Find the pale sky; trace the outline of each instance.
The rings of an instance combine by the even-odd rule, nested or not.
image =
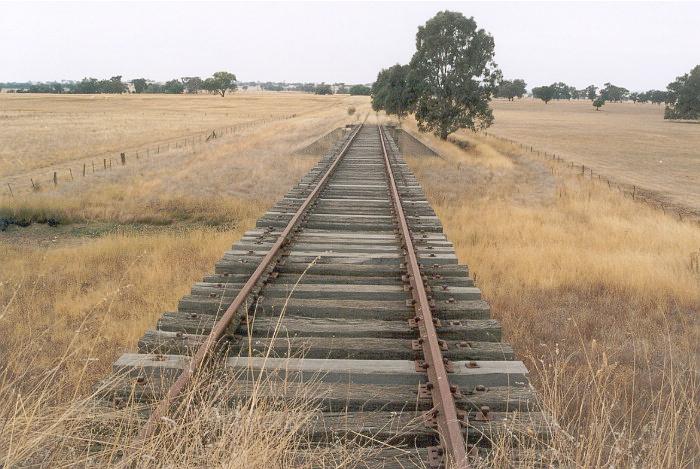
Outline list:
[[[122,75],[127,79],[140,77],[162,80],[195,75],[205,77],[218,70],[234,71],[240,81],[334,82],[357,83],[372,82],[380,68],[409,61],[415,49],[416,28],[442,9],[462,12],[495,37],[496,59],[506,78],[524,78],[529,87],[560,81],[579,87],[610,81],[631,90],[662,89],[677,76],[700,64],[700,2],[688,3],[419,2],[353,3],[94,2],[72,3],[0,2],[0,81],[41,81]]]

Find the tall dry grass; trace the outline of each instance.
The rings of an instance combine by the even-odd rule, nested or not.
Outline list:
[[[134,350],[138,339],[164,311],[174,310],[178,299],[213,266],[227,248],[313,165],[320,155],[295,156],[295,150],[353,119],[347,116],[345,98],[326,99],[270,96],[244,96],[223,100],[104,100],[90,108],[84,102],[43,100],[13,101],[16,106],[35,107],[28,115],[17,109],[12,130],[18,136],[32,135],[32,126],[43,123],[45,135],[21,153],[46,155],[48,149],[56,150],[56,160],[18,161],[21,176],[36,174],[33,168],[54,162],[69,166],[82,160],[74,145],[79,141],[82,152],[140,144],[143,139],[180,135],[190,116],[204,112],[223,122],[232,108],[245,119],[268,112],[289,112],[288,107],[304,110],[298,118],[256,126],[193,148],[181,148],[159,158],[154,156],[70,181],[61,178],[57,187],[43,182],[41,191],[15,191],[15,197],[0,195],[0,217],[39,222],[52,218],[60,224],[53,228],[10,226],[0,237],[0,464],[6,467],[37,465],[45,467],[84,466],[127,466],[130,460],[123,458],[143,417],[143,411],[105,408],[95,403],[94,384],[109,373],[115,359],[125,351]],[[307,451],[306,434],[298,430],[317,414],[307,402],[243,402],[235,409],[224,409],[220,400],[228,387],[203,383],[192,391],[197,393],[197,404],[173,417],[180,424],[162,433],[135,456],[140,467],[202,466],[208,461],[219,461],[231,467],[286,467],[289,461],[340,460],[348,457],[341,446],[331,450]],[[68,121],[86,140],[57,139]],[[89,140],[91,125],[98,126],[105,140]],[[192,436],[206,434],[213,438],[207,443]],[[33,140],[24,138],[20,144],[29,145]],[[356,107],[367,109],[366,99]],[[151,132],[142,132],[152,122]],[[155,121],[168,115],[167,122]]]
[[[544,456],[577,467],[693,467],[700,451],[698,436],[698,314],[700,310],[700,275],[691,269],[690,256],[700,248],[700,227],[676,219],[619,195],[607,187],[521,153],[516,147],[474,135],[462,135],[472,146],[466,151],[423,134],[427,144],[442,151],[443,158],[407,158],[456,248],[460,260],[468,264],[519,356],[526,360],[545,409],[554,416],[561,427]],[[409,121],[404,126],[413,131],[415,124]]]
[[[147,467],[151,468],[182,467],[221,467],[236,468],[265,467],[338,467],[354,465],[362,458],[373,455],[373,451],[360,441],[349,440],[328,445],[312,441],[311,429],[320,412],[317,401],[312,399],[316,385],[314,380],[295,387],[299,392],[295,395],[287,393],[275,398],[280,383],[259,375],[253,381],[260,390],[260,394],[241,397],[237,390],[252,378],[243,375],[211,370],[197,375],[179,402],[159,423],[158,432],[143,441],[136,436],[148,413],[148,404],[136,401],[133,394],[125,399],[109,399],[113,387],[134,382],[137,377],[118,373],[87,395],[80,393],[70,400],[58,401],[52,396],[58,381],[69,387],[59,367],[42,371],[40,376],[10,376],[6,369],[0,373],[0,431],[0,459],[4,467]],[[157,377],[148,377],[151,383],[144,392],[155,392],[164,386]],[[63,356],[60,363],[68,363],[81,355],[77,349],[76,354]],[[301,384],[290,376],[283,385]],[[30,378],[34,384],[29,388],[23,382]],[[71,387],[79,387],[79,380]]]
[[[330,109],[337,109],[339,116],[345,115],[348,104],[365,108],[367,99],[361,97],[337,96],[321,97],[304,93],[249,93],[232,93],[225,97],[209,95],[24,95],[1,94],[0,99],[0,120],[3,130],[0,136],[0,177],[15,175],[34,169],[51,167],[93,156],[101,163],[102,156],[117,158],[120,152],[131,152],[153,144],[243,123],[296,115],[302,118],[321,114]]]

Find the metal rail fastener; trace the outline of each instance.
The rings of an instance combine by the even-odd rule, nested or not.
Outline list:
[[[463,420],[459,419],[450,386],[446,367],[444,362],[427,295],[421,274],[410,230],[406,218],[385,144],[384,130],[379,126],[380,139],[395,212],[399,220],[400,235],[405,246],[407,271],[412,289],[416,318],[420,333],[428,380],[434,408],[432,413],[436,420],[441,443],[445,450],[448,461],[456,468],[464,469],[468,467],[465,441],[462,431]]]
[[[238,311],[281,249],[286,244],[296,225],[307,209],[318,195],[363,126],[364,122],[357,127],[335,159],[311,193],[306,198],[279,236],[276,241],[234,299],[221,318],[216,322],[204,343],[199,347],[187,366],[170,387],[165,397],[157,404],[146,423],[141,429],[137,437],[135,447],[137,448],[155,432],[158,423],[168,412],[172,404],[180,395],[191,379],[204,364],[216,347],[217,343],[223,337]]]

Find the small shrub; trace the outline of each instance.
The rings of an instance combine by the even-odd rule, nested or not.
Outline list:
[[[347,110],[348,115],[351,116],[356,112],[356,108],[353,106],[349,106]]]

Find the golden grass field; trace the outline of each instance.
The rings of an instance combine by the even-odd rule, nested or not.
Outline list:
[[[652,191],[657,199],[665,204],[689,209],[700,219],[700,123],[674,122],[663,119],[664,106],[647,103],[606,103],[598,113],[588,100],[552,101],[547,104],[539,100],[525,98],[517,101],[494,100],[495,125],[487,132],[526,144],[592,169],[617,181]]]
[[[240,119],[256,120],[279,110],[299,117],[264,123],[205,144],[180,148],[81,178],[0,198],[0,214],[36,218],[56,217],[64,223],[55,228],[37,224],[0,233],[0,403],[0,462],[10,467],[31,461],[57,466],[98,464],[84,453],[85,439],[102,442],[111,459],[128,443],[128,432],[108,438],[92,428],[91,387],[109,372],[112,361],[124,351],[134,349],[136,340],[200,278],[253,221],[315,163],[319,155],[298,156],[295,151],[336,127],[357,120],[346,112],[351,104],[363,118],[370,111],[367,98],[275,93],[246,93],[224,98],[209,96],[109,97],[98,112],[89,97],[0,97],[0,114],[25,123],[0,136],[3,145],[27,134],[40,123],[46,133],[33,150],[26,139],[22,151],[42,161],[18,161],[8,152],[0,177],[26,177],[76,165],[100,152],[117,152],[189,133],[204,132]],[[691,253],[700,251],[700,228],[625,197],[603,185],[490,137],[459,132],[471,147],[466,151],[428,135],[418,136],[441,153],[442,158],[407,157],[456,248],[461,261],[469,266],[519,356],[527,362],[546,408],[561,426],[545,454],[571,467],[692,467],[698,463],[698,314],[700,310],[700,274],[690,267]],[[302,446],[287,422],[302,423],[308,411],[303,402],[286,409],[258,407],[222,422],[209,415],[218,409],[196,408],[205,415],[151,443],[171,459],[139,462],[150,467],[198,465],[206,458],[235,467],[285,467]],[[222,436],[215,444],[174,451],[183,437],[212,429]],[[612,155],[625,146],[608,138],[597,140],[592,152]],[[193,125],[210,104],[219,120]],[[106,128],[108,137],[83,140],[91,128]],[[669,137],[669,154],[684,152],[685,143]],[[339,461],[350,462],[359,456],[340,447]],[[49,154],[52,139],[65,148],[55,156]],[[507,444],[497,445],[496,458],[508,456]],[[659,122],[656,132],[676,132],[668,123]],[[497,120],[510,103],[496,103]],[[402,125],[417,135],[410,118]],[[75,125],[66,125],[66,115],[74,115]],[[634,130],[626,130],[626,139],[635,140]],[[536,144],[526,132],[522,142]]]
[[[528,365],[546,409],[558,418],[562,430],[549,448],[551,457],[562,457],[572,467],[693,467],[698,461],[698,381],[700,290],[700,272],[690,264],[693,253],[700,253],[700,225],[671,216],[610,190],[607,184],[581,177],[579,172],[534,156],[516,146],[478,134],[463,134],[458,137],[470,143],[469,152],[425,134],[420,137],[444,158],[407,157],[462,260],[467,262],[498,319],[504,324],[505,336]],[[408,119],[403,127],[418,136],[414,122]]]

